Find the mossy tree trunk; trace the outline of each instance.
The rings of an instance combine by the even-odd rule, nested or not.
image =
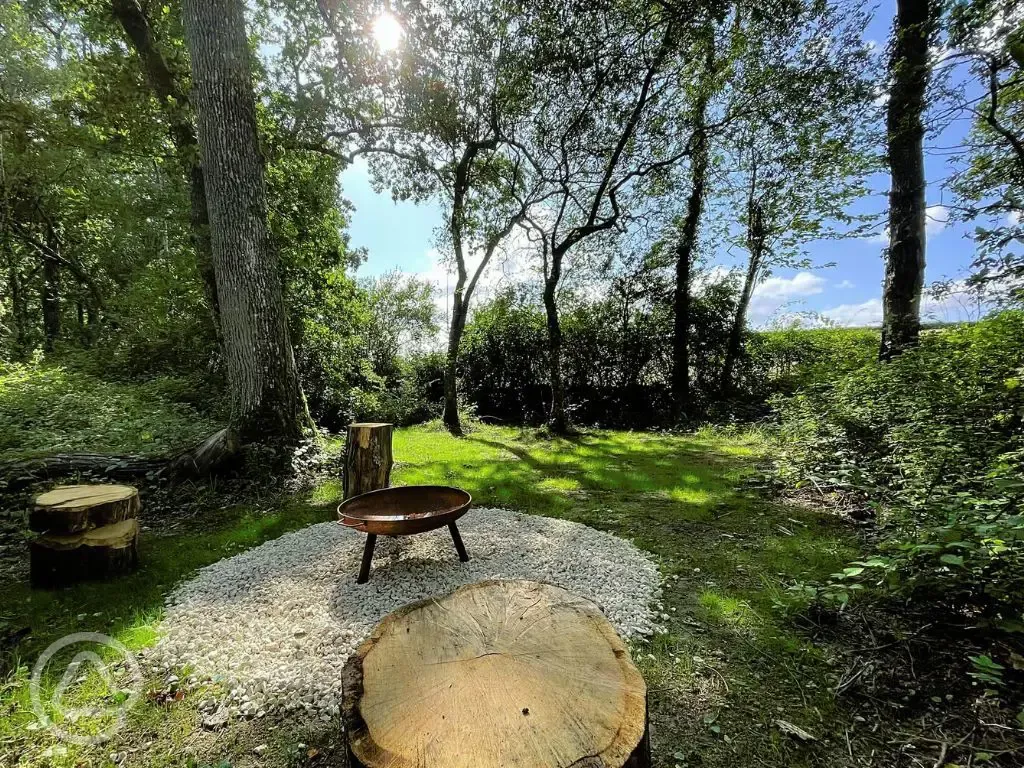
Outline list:
[[[926,184],[923,148],[924,126],[922,117],[926,107],[926,93],[930,77],[929,46],[934,33],[937,11],[934,0],[898,0],[889,68],[892,85],[887,108],[888,159],[891,176],[889,223],[890,240],[885,259],[885,277],[883,293],[883,323],[880,359],[889,360],[918,343],[920,328],[920,304],[924,278],[926,247]]]

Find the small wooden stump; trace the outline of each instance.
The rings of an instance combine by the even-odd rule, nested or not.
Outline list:
[[[344,499],[374,490],[388,487],[390,482],[390,473],[393,465],[392,442],[393,425],[385,423],[355,423],[348,426],[343,485]]]
[[[77,485],[59,487],[37,497],[29,521],[30,529],[42,533],[30,542],[30,580],[34,586],[57,586],[94,578],[104,578],[132,570],[137,566],[139,525],[136,519],[140,509],[139,495],[135,488],[121,485]]]
[[[29,521],[30,529],[37,532],[51,531],[63,534],[75,533],[137,517],[140,507],[139,494],[135,488],[123,485],[73,485],[58,487],[37,497]]]
[[[30,542],[30,579],[34,586],[58,586],[83,580],[108,578],[134,569],[138,563],[138,543],[139,525],[137,519],[128,519],[112,525],[92,529],[85,532],[65,535],[47,534],[40,536]]]
[[[343,714],[352,766],[364,768],[532,768],[582,766],[589,768],[647,768],[651,763],[646,711],[646,686],[621,640],[596,606],[555,586],[525,581],[489,581],[466,586],[447,596],[409,605],[386,617],[344,666]]]

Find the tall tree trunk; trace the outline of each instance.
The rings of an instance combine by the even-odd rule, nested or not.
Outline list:
[[[59,263],[50,259],[44,259],[42,267],[43,275],[42,300],[42,309],[44,336],[44,349],[48,352],[53,351],[54,346],[60,335],[61,327],[61,311],[60,288],[61,269]]]
[[[678,422],[685,416],[690,400],[689,340],[691,321],[691,309],[692,273],[705,201],[709,155],[709,138],[707,132],[707,111],[712,94],[713,82],[716,73],[714,28],[708,30],[705,66],[694,110],[695,127],[693,149],[691,157],[691,189],[676,251],[676,270],[673,300],[674,314],[674,327],[672,353],[671,405],[673,422]]]
[[[27,308],[23,291],[22,278],[19,270],[13,263],[13,254],[12,263],[8,272],[11,300],[11,308],[14,327],[14,359],[21,360],[27,348],[28,327]]]
[[[890,241],[885,260],[885,278],[883,294],[883,323],[880,359],[889,360],[918,343],[920,327],[920,302],[924,279],[926,240],[926,185],[923,149],[924,126],[922,121],[930,72],[928,49],[935,25],[934,0],[898,0],[893,44],[889,68],[892,82],[887,111],[888,157],[891,175],[889,224]]]
[[[213,257],[232,410],[232,425],[244,442],[255,439],[296,439],[301,435],[305,415],[287,324],[281,281],[269,238],[263,162],[258,145],[253,85],[242,0],[184,0],[183,13],[186,38],[192,56],[195,103],[212,237]]]
[[[728,341],[721,382],[721,394],[727,397],[733,390],[736,364],[742,351],[743,334],[747,321],[747,315],[751,299],[759,277],[764,257],[766,240],[766,229],[762,208],[755,202],[751,201],[749,208],[747,242],[750,258]]]
[[[442,418],[444,424],[451,434],[462,437],[463,432],[458,411],[457,376],[459,351],[467,317],[468,304],[461,287],[457,285],[453,298],[453,304],[443,384],[444,388],[444,406]]]
[[[562,369],[562,335],[558,313],[556,292],[560,276],[560,258],[554,257],[550,274],[546,277],[543,297],[546,315],[549,350],[549,373],[551,392],[551,404],[548,420],[548,427],[554,434],[565,434],[570,430],[565,407],[565,396]]]
[[[191,238],[215,330],[219,334],[219,310],[203,169],[199,159],[198,142],[189,109],[188,96],[181,85],[179,76],[171,70],[154,37],[148,20],[138,0],[112,0],[112,10],[142,62],[144,73],[168,120],[170,136],[176,147],[180,164],[188,177],[190,188],[190,222]]]
[[[691,190],[676,252],[675,286],[673,299],[674,313],[674,329],[672,355],[672,411],[673,421],[678,421],[685,415],[690,399],[689,343],[691,319],[691,295],[692,267],[699,235],[699,227],[705,201],[708,158],[708,141],[704,125],[706,106],[705,100],[700,106],[691,169]]]

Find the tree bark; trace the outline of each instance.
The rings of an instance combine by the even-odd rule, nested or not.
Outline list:
[[[75,583],[87,579],[99,579],[112,577],[135,569],[138,564],[138,550],[139,524],[137,519],[131,518],[115,524],[89,530],[85,532],[66,535],[45,534],[30,541],[30,580],[33,586],[52,587]]]
[[[219,336],[219,310],[203,170],[199,160],[199,146],[189,111],[188,96],[181,86],[179,76],[171,70],[154,37],[148,20],[137,0],[112,0],[112,10],[142,62],[145,75],[169,122],[169,133],[177,149],[179,160],[190,182],[190,220],[191,238],[215,329]]]
[[[289,337],[281,282],[269,236],[263,162],[259,151],[250,57],[241,0],[185,0],[183,7],[186,38],[192,57],[195,104],[213,246],[213,256],[232,409],[231,424],[243,441],[258,439],[298,440],[306,418],[292,349]]]
[[[724,397],[732,393],[734,384],[735,367],[742,351],[743,334],[747,320],[747,315],[753,291],[759,278],[765,250],[767,234],[762,208],[752,200],[749,206],[747,242],[750,258],[742,289],[730,333],[722,373],[721,390]]]
[[[517,212],[505,222],[505,226],[486,241],[482,257],[471,278],[467,271],[464,245],[465,213],[466,196],[470,186],[470,169],[481,151],[497,147],[497,136],[480,141],[470,142],[466,147],[456,168],[453,186],[453,199],[449,227],[457,269],[457,280],[453,296],[453,306],[444,376],[444,404],[442,420],[449,432],[455,436],[462,436],[463,432],[458,409],[457,379],[459,353],[471,299],[477,284],[501,242],[527,215],[528,205],[524,203]]]
[[[457,377],[458,373],[458,358],[468,310],[467,301],[457,286],[453,299],[452,317],[449,332],[449,336],[443,384],[444,388],[444,406],[442,418],[444,424],[451,434],[461,437],[463,432],[458,411]]]
[[[8,273],[11,297],[11,306],[14,328],[14,359],[21,359],[26,350],[28,333],[27,309],[23,291],[22,278],[19,269],[12,264]]]
[[[54,346],[60,335],[61,327],[61,311],[60,288],[61,269],[58,262],[44,258],[43,263],[42,311],[44,334],[44,349],[48,352],[53,351]]]
[[[36,497],[29,518],[29,527],[31,531],[59,534],[72,534],[118,523],[126,519],[137,517],[141,505],[137,489],[124,485],[98,484],[60,486]]]
[[[888,159],[891,173],[889,224],[890,240],[886,255],[883,297],[883,322],[880,359],[889,360],[918,343],[920,328],[920,302],[924,279],[926,240],[926,185],[923,148],[924,128],[922,116],[926,106],[926,92],[930,76],[928,50],[935,24],[934,0],[898,0],[890,67],[892,84],[887,110]]]
[[[385,423],[355,423],[349,425],[347,434],[343,486],[343,498],[347,499],[364,493],[389,487],[393,462],[392,439],[394,425]]]
[[[551,390],[551,405],[548,420],[548,427],[553,434],[566,434],[569,430],[569,424],[565,406],[565,395],[562,368],[562,335],[557,304],[557,286],[560,278],[561,258],[553,255],[551,273],[546,277],[543,297],[546,315],[549,349],[549,374]]]
[[[689,342],[691,319],[691,295],[692,267],[699,235],[700,220],[703,212],[706,189],[706,177],[708,162],[708,141],[704,127],[706,101],[701,103],[698,115],[698,122],[691,172],[691,189],[676,255],[675,283],[673,300],[674,320],[672,382],[672,411],[673,421],[678,421],[685,415],[690,399]]]
[[[674,328],[672,354],[671,405],[673,422],[678,422],[685,416],[690,400],[689,342],[691,318],[692,269],[699,237],[700,223],[704,208],[709,158],[709,138],[707,134],[707,111],[711,95],[711,83],[716,71],[713,28],[707,50],[703,80],[694,111],[695,128],[691,164],[691,189],[676,251],[676,269],[673,300],[674,314]]]

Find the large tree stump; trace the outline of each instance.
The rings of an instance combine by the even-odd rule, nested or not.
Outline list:
[[[393,463],[392,448],[392,433],[393,425],[385,423],[352,423],[348,428],[343,485],[344,499],[370,491],[388,487]]]
[[[135,488],[123,485],[96,484],[63,486],[58,487],[37,497],[29,519],[29,526],[33,531],[66,534],[76,533],[137,517],[140,507],[139,494]]]
[[[621,640],[596,606],[555,586],[525,581],[489,581],[466,586],[447,596],[415,603],[387,616],[349,660],[343,672],[343,712],[352,766],[359,768],[569,768],[648,767],[651,763],[646,714],[646,686]]]
[[[33,586],[58,586],[77,582],[87,579],[107,578],[134,569],[138,563],[138,543],[139,525],[137,519],[131,518],[114,524],[66,535],[50,534],[41,535],[30,542],[30,579]]]

